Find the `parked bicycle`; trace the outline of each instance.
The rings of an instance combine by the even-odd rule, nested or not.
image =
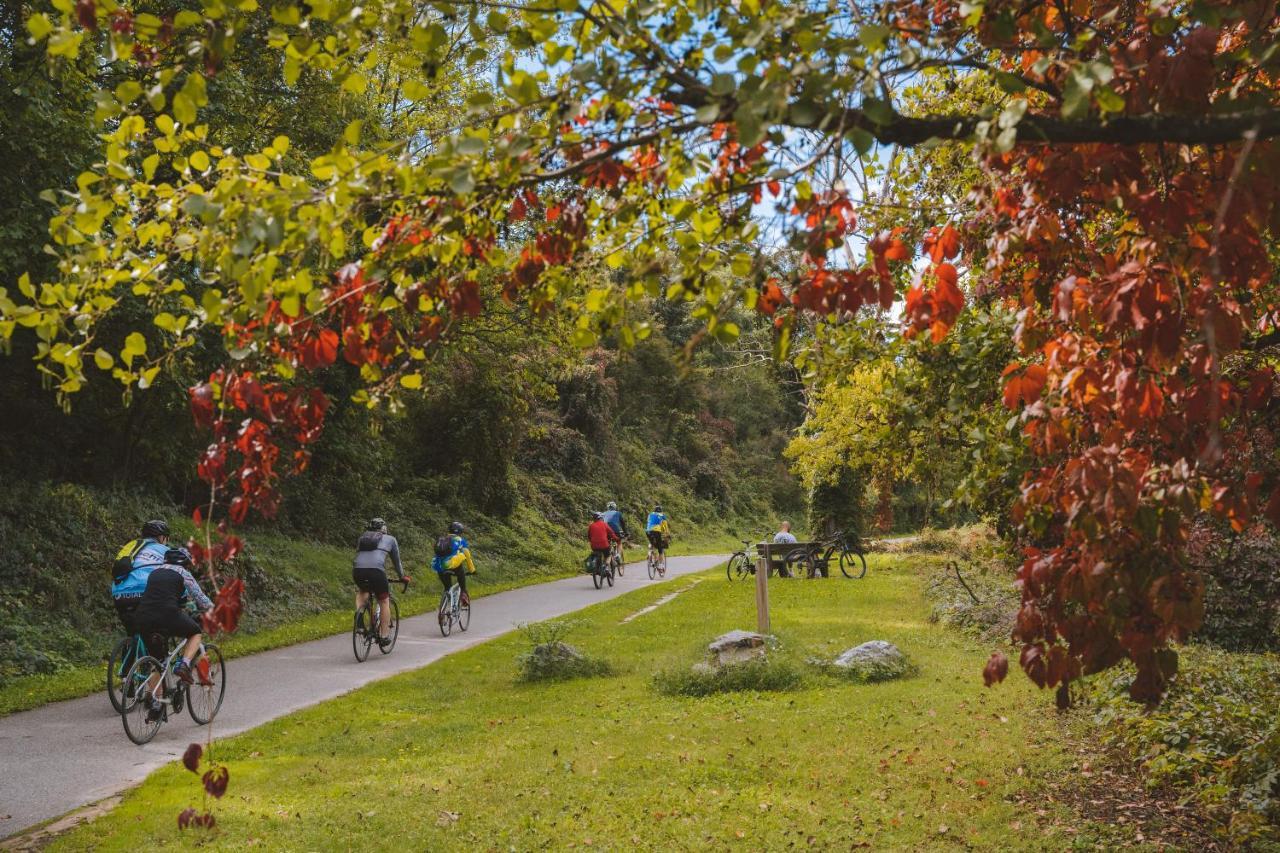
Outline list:
[[[469,595],[463,592],[459,583],[455,581],[450,586],[448,590],[442,592],[438,613],[438,623],[442,636],[448,636],[455,625],[459,627],[460,631],[465,632],[469,626],[471,611]]]
[[[733,552],[726,566],[726,571],[729,581],[741,580],[749,576],[754,576],[756,569],[754,560],[749,556],[755,543],[750,539],[741,541],[744,547]]]
[[[828,577],[832,561],[836,561],[842,574],[848,579],[860,579],[864,577],[867,569],[863,547],[856,534],[840,531],[829,539],[803,546],[788,553],[785,562],[788,573],[797,577],[797,567],[805,578]]]
[[[138,746],[151,742],[171,713],[179,714],[185,705],[193,721],[200,725],[208,724],[216,715],[223,701],[226,685],[224,660],[218,647],[211,643],[202,644],[192,667],[194,683],[188,684],[177,677],[173,670],[184,644],[175,642],[163,662],[145,653],[131,665],[125,677],[120,697],[122,722],[128,738]]]
[[[596,589],[600,589],[606,584],[611,587],[614,585],[615,573],[614,565],[611,554],[602,559],[594,553],[586,558],[585,566],[586,570],[591,576]]]
[[[399,619],[398,604],[394,594],[389,595],[388,604],[390,609],[388,631],[388,642],[384,644],[378,642],[380,634],[379,621],[380,617],[379,604],[374,595],[370,594],[366,598],[364,605],[355,612],[352,633],[353,652],[358,662],[364,662],[369,656],[373,646],[377,645],[381,653],[385,655],[390,654],[398,636]],[[399,579],[389,579],[390,583],[398,583],[402,585],[402,594],[406,593],[411,578],[406,577]]]

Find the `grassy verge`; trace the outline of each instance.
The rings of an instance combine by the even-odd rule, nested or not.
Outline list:
[[[675,579],[581,611],[572,642],[615,666],[614,677],[530,685],[516,682],[516,657],[529,643],[516,633],[459,653],[422,670],[397,676],[216,744],[216,758],[230,767],[229,795],[215,805],[219,827],[204,839],[211,848],[232,850],[257,845],[286,851],[329,848],[382,849],[390,838],[410,849],[616,847],[647,849],[816,847],[1054,849],[1067,845],[1069,815],[1051,801],[1019,806],[1045,776],[1062,774],[1066,757],[1044,734],[1045,697],[1015,678],[997,690],[984,690],[977,675],[990,648],[929,620],[923,589],[925,568],[935,570],[933,557],[874,555],[866,581],[771,583],[773,621],[787,659],[827,658],[871,638],[894,641],[919,668],[914,677],[880,684],[852,684],[809,670],[800,684],[784,692],[736,692],[694,699],[655,691],[653,673],[692,664],[715,634],[755,621],[752,587],[726,584],[715,569],[702,584]],[[199,781],[176,763],[155,773],[108,815],[55,841],[54,849],[186,848],[198,838],[173,829],[178,811],[201,802]],[[685,590],[672,601],[632,621],[620,621],[676,587]]]

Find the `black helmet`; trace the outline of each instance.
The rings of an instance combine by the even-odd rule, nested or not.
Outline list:
[[[149,538],[168,537],[170,533],[169,527],[165,521],[156,519],[148,521],[142,526],[141,531],[142,537]]]
[[[609,501],[606,508],[610,511],[617,511],[617,504],[613,501]]]
[[[452,521],[449,526],[449,534],[460,535],[464,530],[464,525],[458,521]]]
[[[660,504],[654,506],[654,512],[658,512],[659,513],[663,512],[662,506]]]
[[[372,531],[379,531],[383,530],[387,527],[385,520],[380,517],[373,517],[368,523],[365,530]]]
[[[179,565],[190,569],[193,565],[193,561],[190,552],[183,546],[178,548],[171,548],[166,550],[164,559],[166,564]]]
[[[601,520],[603,517],[602,513],[598,512],[592,512],[591,515],[594,520]]]

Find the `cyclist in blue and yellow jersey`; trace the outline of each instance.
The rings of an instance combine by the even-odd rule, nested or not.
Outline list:
[[[142,525],[140,538],[132,540],[121,548],[113,562],[113,579],[111,593],[120,622],[128,634],[136,633],[133,615],[146,588],[149,575],[155,569],[164,564],[170,533],[167,523],[162,520],[151,520]]]
[[[618,509],[616,502],[610,501],[607,505],[606,511],[602,515],[603,519],[619,538],[625,540],[628,536],[624,519],[621,512]]]
[[[462,535],[464,528],[461,522],[455,521],[450,524],[448,534],[439,538],[435,546],[435,556],[432,566],[444,588],[447,594],[456,578],[463,600],[469,600],[465,578],[467,574],[475,574],[475,568],[468,542]]]
[[[649,514],[646,524],[646,534],[650,543],[662,556],[669,544],[671,532],[668,518],[662,509],[661,505],[655,505],[653,511]]]

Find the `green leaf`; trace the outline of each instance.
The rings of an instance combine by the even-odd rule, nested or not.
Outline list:
[[[54,30],[54,26],[47,15],[43,13],[38,13],[28,18],[26,25],[29,32],[34,40],[39,41],[43,39]]]
[[[202,150],[197,150],[190,155],[189,162],[192,168],[201,173],[210,167],[210,159],[206,152]]]
[[[895,113],[891,105],[884,101],[877,98],[866,98],[863,102],[861,108],[866,117],[878,125],[887,125],[895,119]]]
[[[147,348],[147,344],[143,335],[137,332],[132,332],[126,337],[124,347],[122,351],[122,358],[127,366],[131,366],[135,357],[145,355]]]
[[[869,24],[862,27],[858,33],[858,38],[862,45],[870,51],[877,53],[884,49],[887,38],[892,32],[888,27],[876,24]]]
[[[114,366],[115,362],[114,358],[110,353],[100,347],[94,354],[94,360],[97,367],[104,371],[109,370]]]
[[[192,99],[184,92],[180,91],[174,95],[172,105],[173,117],[179,122],[185,125],[189,125],[195,122],[197,115],[196,106]]]

